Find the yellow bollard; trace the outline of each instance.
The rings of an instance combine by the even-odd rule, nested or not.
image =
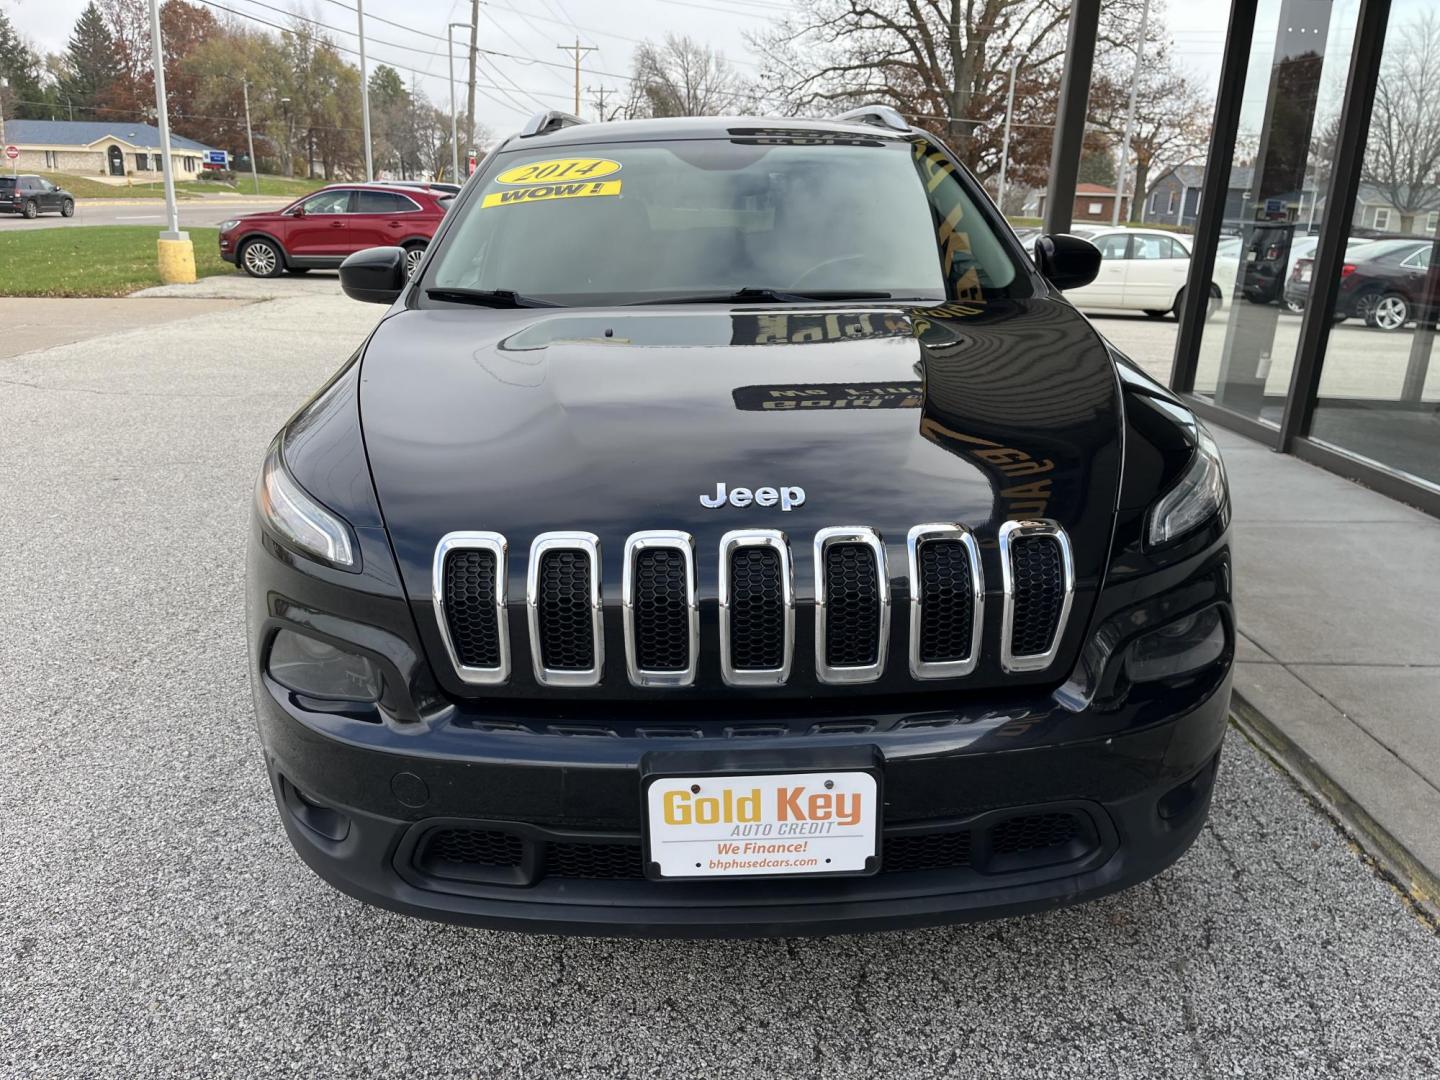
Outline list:
[[[162,282],[166,284],[193,283],[197,280],[192,242],[188,238],[182,239],[158,239],[158,255],[159,271]]]

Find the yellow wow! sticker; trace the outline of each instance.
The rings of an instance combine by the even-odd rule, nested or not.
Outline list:
[[[574,183],[543,184],[498,191],[485,195],[482,201],[482,208],[565,199],[581,198],[597,196],[615,196],[620,194],[622,184],[620,180],[607,181],[590,181]]]
[[[510,185],[542,184],[581,180],[595,180],[618,172],[622,167],[620,163],[609,159],[585,158],[564,158],[539,161],[511,168],[496,176],[497,182]]]

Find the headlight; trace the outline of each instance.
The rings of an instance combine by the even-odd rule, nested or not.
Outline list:
[[[380,696],[380,673],[367,657],[345,651],[316,638],[282,629],[276,635],[271,646],[267,667],[271,676],[282,685],[295,692],[323,699],[374,703]]]
[[[1223,465],[1217,445],[1204,427],[1197,425],[1198,440],[1197,451],[1188,469],[1175,486],[1157,501],[1150,512],[1147,533],[1148,543],[1152,546],[1164,545],[1177,539],[1209,519],[1223,507],[1229,495]]]
[[[267,526],[296,548],[324,562],[343,569],[356,569],[357,561],[349,527],[340,519],[311,498],[290,476],[284,466],[281,449],[281,439],[277,438],[272,444],[265,460],[257,493],[257,508]]]
[[[219,225],[220,232],[227,232],[239,225],[239,219],[231,219],[223,222]]]

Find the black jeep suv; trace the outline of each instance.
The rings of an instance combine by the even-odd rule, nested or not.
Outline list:
[[[40,176],[22,174],[17,176],[0,176],[0,212],[18,213],[31,220],[45,212],[56,212],[67,218],[74,215],[75,201],[71,193]]]
[[[592,125],[546,113],[493,152],[457,200],[412,282],[399,247],[359,251],[340,270],[349,295],[391,305],[362,348],[276,436],[258,483],[247,579],[253,686],[266,763],[285,830],[305,862],[342,891],[397,911],[492,927],[597,934],[718,935],[817,933],[921,925],[1052,908],[1119,890],[1156,874],[1189,848],[1206,818],[1225,723],[1235,639],[1225,476],[1213,440],[1185,407],[1111,348],[1057,291],[1093,278],[1099,253],[1073,236],[1041,236],[1033,264],[974,180],[939,142],[875,106],[834,120],[666,119]]]

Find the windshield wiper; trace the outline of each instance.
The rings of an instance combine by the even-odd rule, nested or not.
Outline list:
[[[788,303],[805,302],[892,299],[892,293],[884,291],[845,290],[818,290],[802,293],[766,288],[755,288],[747,287],[728,293],[697,294],[637,301],[639,305],[720,303],[773,302]]]
[[[561,306],[549,301],[523,295],[511,290],[485,290],[462,288],[430,288],[426,290],[427,298],[443,301],[498,308],[520,308]]]

